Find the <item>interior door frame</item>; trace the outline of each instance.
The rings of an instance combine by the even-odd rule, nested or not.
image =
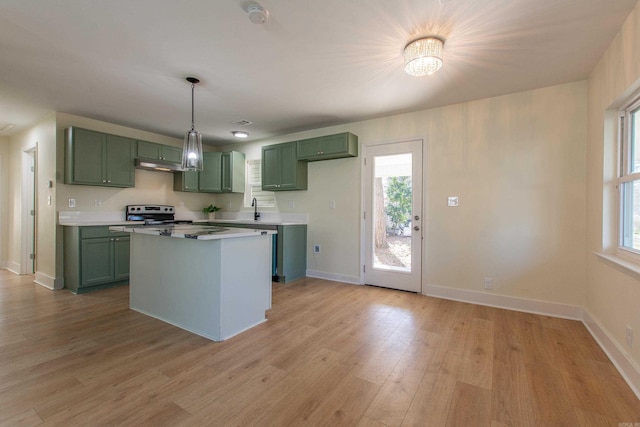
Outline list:
[[[403,143],[415,141],[421,141],[422,147],[422,157],[421,161],[422,175],[422,185],[421,204],[422,218],[421,225],[422,229],[421,254],[420,260],[421,264],[421,289],[420,294],[425,294],[424,279],[425,254],[426,250],[424,246],[425,238],[425,234],[427,231],[426,198],[426,162],[427,150],[425,138],[421,136],[412,137],[368,143],[362,143],[361,147],[360,164],[361,169],[360,214],[360,252],[359,285],[365,285],[365,273],[364,269],[366,262],[366,227],[364,214],[366,209],[366,190],[367,180],[365,164],[365,160],[368,156],[367,147],[398,143]]]
[[[31,258],[31,254],[36,254],[36,235],[37,204],[36,195],[37,169],[37,143],[22,150],[22,178],[21,211],[21,245],[20,274],[34,274],[36,270],[36,260]],[[31,215],[32,207],[36,214]],[[33,173],[31,170],[33,166]]]

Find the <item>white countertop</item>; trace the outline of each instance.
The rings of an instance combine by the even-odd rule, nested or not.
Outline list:
[[[256,225],[267,225],[271,226],[288,225],[306,225],[305,223],[293,221],[266,220],[260,220],[256,221],[252,219],[251,220],[241,219],[218,219],[210,220],[206,219],[204,220],[195,220],[194,224],[210,223],[233,224],[238,224],[250,226],[255,224]]]
[[[176,215],[176,220],[192,220],[196,224],[201,224],[209,222],[236,224],[244,224],[249,225],[253,224],[270,225],[276,226],[281,225],[305,225],[309,222],[307,214],[262,212],[261,217],[258,221],[254,221],[253,216],[253,212],[218,212],[215,220],[211,221],[205,218],[202,213],[177,210]],[[131,225],[140,224],[140,222],[134,221],[124,221],[125,216],[124,211],[99,212],[89,211],[58,211],[58,224],[62,226],[100,226],[123,225]]]
[[[197,240],[209,240],[246,237],[277,234],[275,230],[263,230],[247,228],[227,228],[215,226],[197,225],[176,225],[154,226],[133,226],[121,225],[119,226],[113,226],[109,227],[110,231],[114,231],[163,236],[175,238],[187,238]]]

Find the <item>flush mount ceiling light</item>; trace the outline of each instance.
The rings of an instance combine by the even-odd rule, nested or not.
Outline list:
[[[191,90],[192,94],[191,99],[191,129],[186,133],[183,146],[182,169],[193,171],[203,171],[203,160],[202,137],[200,133],[195,130],[194,125],[194,90],[195,84],[200,83],[199,79],[192,77],[187,77],[186,79],[191,85]]]
[[[441,68],[442,64],[442,56],[444,41],[436,37],[425,37],[413,41],[406,45],[404,49],[405,71],[408,74],[414,76],[424,76],[433,74]]]
[[[0,128],[0,132],[6,132],[12,129],[15,125],[10,123]]]
[[[248,132],[242,131],[232,131],[231,133],[234,137],[239,138],[246,138],[249,136]]]
[[[244,4],[244,10],[248,13],[250,21],[255,24],[264,24],[268,19],[269,14],[267,10],[262,7],[261,5],[254,1],[249,1]]]

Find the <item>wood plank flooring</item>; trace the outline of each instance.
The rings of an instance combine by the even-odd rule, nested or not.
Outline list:
[[[52,292],[32,283],[33,278],[0,270],[0,425],[98,426],[103,425],[149,426],[492,426],[617,426],[640,423],[640,402],[580,322],[472,305],[379,288],[349,285],[316,279],[303,279],[287,285],[274,284],[273,303],[266,323],[218,344],[128,309],[128,287],[120,287],[77,296],[65,291]]]

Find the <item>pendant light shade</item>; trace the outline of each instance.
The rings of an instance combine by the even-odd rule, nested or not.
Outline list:
[[[202,138],[201,134],[194,129],[194,90],[195,84],[199,83],[199,79],[192,77],[187,77],[186,80],[191,83],[192,94],[191,113],[191,129],[186,133],[183,146],[182,165],[182,169],[186,171],[203,171],[203,161]]]
[[[433,74],[441,68],[442,64],[442,55],[444,42],[440,39],[435,37],[428,37],[419,39],[407,44],[404,50],[405,68],[406,73],[413,76],[424,76]]]

